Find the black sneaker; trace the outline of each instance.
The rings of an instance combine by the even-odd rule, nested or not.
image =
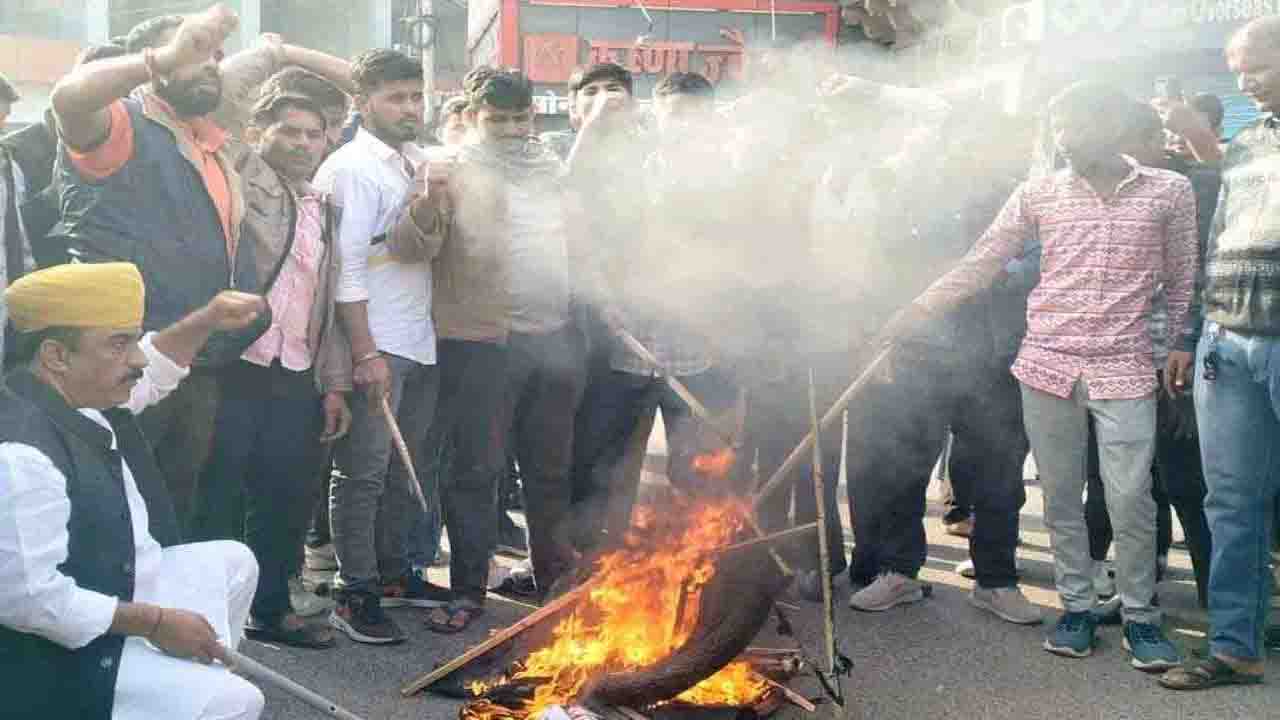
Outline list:
[[[381,586],[381,606],[385,608],[405,607],[434,608],[444,606],[454,599],[450,589],[437,586],[424,580],[415,573],[411,572],[400,578],[389,582],[384,582]]]
[[[375,595],[366,593],[345,593],[339,598],[337,606],[331,613],[329,622],[334,628],[343,632],[354,641],[369,644],[393,644],[403,642],[406,637],[397,625],[383,612],[379,599]]]

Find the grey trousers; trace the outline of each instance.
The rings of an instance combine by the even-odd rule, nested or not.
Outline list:
[[[1092,566],[1082,497],[1085,490],[1089,415],[1095,420],[1101,475],[1114,532],[1118,589],[1122,602],[1122,613],[1126,622],[1160,623],[1160,612],[1151,605],[1155,589],[1156,507],[1151,495],[1152,478],[1151,469],[1155,448],[1156,398],[1152,395],[1140,399],[1098,400],[1089,398],[1084,381],[1078,381],[1071,398],[1064,399],[1021,384],[1025,427],[1038,467],[1044,495],[1044,516],[1054,555],[1056,585],[1067,612],[1089,612],[1097,602],[1092,581]]]
[[[409,476],[393,446],[390,431],[380,410],[370,407],[367,394],[360,389],[348,395],[353,417],[350,433],[338,442],[334,456],[339,472],[332,475],[330,490],[330,515],[331,533],[339,567],[334,589],[351,592],[378,592],[380,578],[396,579],[410,571],[407,553],[408,531],[420,510],[409,489]],[[430,467],[424,452],[426,436],[432,423],[440,380],[436,366],[426,366],[398,356],[387,355],[392,377],[389,402],[407,444],[416,469]]]

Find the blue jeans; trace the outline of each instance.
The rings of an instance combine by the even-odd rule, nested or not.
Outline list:
[[[1209,586],[1210,651],[1215,654],[1243,660],[1256,660],[1262,657],[1261,643],[1266,624],[1272,576],[1269,569],[1274,501],[1280,485],[1280,337],[1238,334],[1208,322],[1198,349],[1194,392],[1207,491],[1205,510],[1212,538]],[[1210,352],[1217,357],[1217,377],[1213,380],[1203,380],[1205,361]]]
[[[339,566],[334,588],[341,592],[377,593],[380,579],[392,580],[406,575],[411,569],[407,556],[409,530],[419,509],[411,494],[407,469],[393,449],[390,430],[382,414],[372,407],[364,390],[358,390],[348,396],[353,418],[350,432],[335,446],[335,462],[341,473],[332,475],[330,490],[330,512],[331,532]],[[399,356],[386,355],[391,372],[390,405],[408,445],[415,469],[428,467],[423,451],[436,406],[439,377],[436,366],[423,365]]]

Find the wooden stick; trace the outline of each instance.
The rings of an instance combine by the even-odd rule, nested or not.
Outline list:
[[[790,577],[795,574],[793,569],[786,563],[778,552],[770,545],[767,551],[785,577]],[[746,520],[750,529],[757,536],[756,540],[766,538],[766,534],[757,521],[755,515],[754,510],[748,510],[746,514]]]
[[[400,692],[405,697],[411,696],[424,689],[490,651],[496,647],[546,620],[565,608],[578,601],[593,589],[600,582],[600,578],[592,578],[576,588],[553,600],[538,610],[505,629],[496,633],[483,642],[473,647],[451,661],[403,687]]]
[[[382,413],[392,435],[393,441],[408,472],[409,477],[410,493],[419,504],[423,513],[428,512],[428,505],[422,491],[410,453],[409,449],[389,404],[388,396],[384,395],[381,400]]]
[[[842,394],[821,419],[820,429],[825,430],[832,426],[840,416],[842,412],[871,380],[892,350],[894,346],[887,346],[878,353],[864,370]],[[812,430],[791,453],[783,464],[755,494],[753,501],[753,507],[758,508],[786,483],[791,481],[791,474],[802,461],[805,454],[811,449],[816,437]]]
[[[650,720],[649,717],[631,708],[623,706],[616,706],[615,709],[630,720]]]
[[[812,470],[816,500],[816,511],[818,528],[819,564],[819,574],[823,599],[824,643],[828,662],[826,671],[834,675],[836,670],[836,653],[831,571],[829,563],[828,530],[825,502],[825,479],[823,469],[821,443],[821,432],[817,409],[815,382],[813,371],[810,367],[808,391],[811,426],[811,434],[814,436]]]
[[[780,691],[787,700],[810,713],[816,712],[817,707],[806,698],[792,690],[784,684],[779,683],[764,675],[758,675],[768,685]]]
[[[805,534],[818,528],[818,522],[812,522],[797,526],[749,540],[713,549],[712,553],[726,553],[749,548],[765,544],[772,544],[794,536]]]
[[[341,720],[364,720],[359,716],[282,675],[229,648],[223,648],[223,656],[229,670],[238,674],[249,680],[272,685],[326,715]]]
[[[789,657],[793,656],[797,657],[801,654],[795,649],[749,646],[743,651],[743,655],[768,657],[771,656],[785,656]]]

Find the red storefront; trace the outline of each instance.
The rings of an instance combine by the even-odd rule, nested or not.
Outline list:
[[[539,115],[563,115],[567,104],[566,83],[575,66],[609,60],[629,68],[636,76],[636,97],[647,99],[655,82],[666,74],[677,71],[701,72],[732,96],[737,81],[751,73],[745,50],[774,43],[784,46],[799,42],[835,43],[840,21],[837,2],[789,1],[778,0],[771,6],[769,0],[666,0],[642,5],[628,0],[474,0],[469,5],[468,53],[472,64],[493,64],[522,68],[535,84]]]

